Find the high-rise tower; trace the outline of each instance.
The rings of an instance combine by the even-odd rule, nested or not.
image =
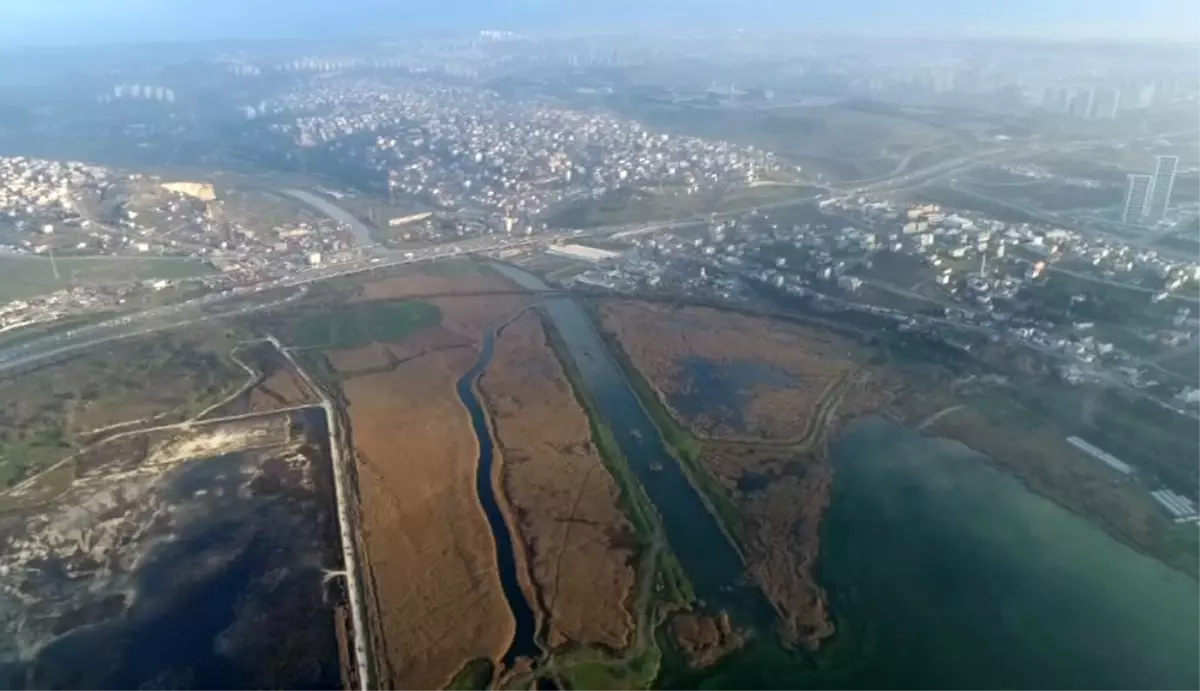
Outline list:
[[[1146,210],[1149,201],[1153,179],[1150,175],[1142,175],[1128,174],[1127,190],[1123,209],[1122,222],[1128,224],[1137,224],[1141,222]]]
[[[1145,221],[1149,224],[1155,224],[1163,218],[1168,208],[1175,180],[1179,156],[1156,156],[1156,166],[1145,212]]]

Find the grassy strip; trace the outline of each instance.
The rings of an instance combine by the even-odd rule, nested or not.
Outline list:
[[[639,627],[656,628],[661,621],[655,615],[658,611],[690,608],[696,600],[693,588],[681,564],[665,542],[661,519],[620,447],[611,429],[600,417],[598,407],[560,335],[547,319],[543,318],[543,326],[549,343],[562,366],[575,397],[587,416],[592,437],[604,466],[617,483],[620,493],[622,511],[629,518],[644,549],[656,550],[656,555],[646,555],[656,561],[648,573],[656,579],[654,591],[646,590],[645,602],[636,603]],[[571,688],[604,689],[650,688],[661,666],[662,654],[652,630],[642,630],[635,638],[636,644],[621,658],[605,651],[587,647],[565,651],[554,656],[551,666]],[[643,581],[638,588],[649,588]]]
[[[662,652],[655,643],[634,654],[627,660],[616,661],[602,651],[590,648],[583,648],[565,653],[556,659],[557,668],[561,669],[560,677],[573,689],[649,689],[657,677],[662,661]]]
[[[0,303],[39,296],[76,286],[155,279],[180,279],[212,274],[215,270],[207,263],[183,257],[140,256],[136,257],[78,256],[56,257],[53,266],[48,257],[0,254]]]
[[[494,674],[494,666],[491,660],[484,658],[476,658],[467,662],[446,687],[450,691],[463,691],[480,690],[489,688]]]
[[[12,487],[108,435],[95,436],[72,421],[72,414],[87,406],[97,409],[119,409],[146,396],[147,387],[163,397],[156,402],[172,405],[153,416],[157,425],[181,422],[228,398],[245,384],[246,372],[227,355],[194,348],[192,342],[159,335],[130,341],[117,348],[109,348],[70,359],[63,364],[9,378],[0,392],[0,402],[7,406],[0,414],[10,414],[10,424],[0,435],[0,491]],[[179,383],[167,381],[188,371],[204,374],[190,389],[175,388]],[[215,337],[229,343],[243,336],[236,328]],[[139,423],[128,431],[147,425]],[[25,411],[38,411],[35,416]]]
[[[47,427],[38,430],[31,439],[7,444],[0,444],[0,490],[9,488],[61,460],[76,448],[64,436],[62,429],[58,427]]]
[[[621,449],[610,427],[600,418],[598,406],[584,383],[582,376],[560,336],[547,319],[543,319],[544,330],[550,345],[563,368],[576,399],[587,416],[593,440],[596,444],[601,460],[620,488],[624,512],[630,519],[641,542],[648,544],[661,536],[662,530],[657,512]],[[685,607],[694,602],[695,596],[690,583],[674,555],[664,548],[660,554],[659,561],[666,591],[672,596],[665,599],[670,603]]]
[[[741,514],[734,505],[728,491],[702,464],[702,443],[688,430],[682,426],[664,405],[657,392],[637,368],[617,338],[603,328],[603,322],[592,304],[587,304],[586,308],[599,333],[618,364],[630,385],[662,436],[679,461],[683,471],[729,536],[739,545],[744,544],[744,531]]]
[[[440,323],[442,315],[436,306],[426,302],[416,301],[399,301],[395,302],[374,302],[340,305],[336,309],[303,316],[289,326],[288,340],[290,345],[298,347],[349,348],[374,342],[398,340],[422,328]]]
[[[605,467],[616,480],[621,491],[624,512],[631,518],[641,541],[647,543],[660,538],[662,529],[658,515],[644,489],[620,449],[610,427],[598,418],[594,410],[581,401],[588,416],[592,434]],[[658,572],[662,578],[663,590],[659,599],[665,603],[676,607],[687,608],[695,601],[695,594],[683,568],[673,553],[668,549],[661,549],[658,558]],[[572,377],[572,387],[579,392],[579,381]]]

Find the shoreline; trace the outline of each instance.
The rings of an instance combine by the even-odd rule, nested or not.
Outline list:
[[[604,327],[602,316],[595,309],[595,305],[588,301],[584,306],[585,313],[593,323],[601,339],[610,352],[647,415],[658,431],[671,455],[679,465],[685,477],[710,514],[716,521],[726,539],[742,561],[743,568],[748,564],[742,541],[740,518],[726,513],[738,511],[730,499],[715,488],[706,484],[710,482],[723,489],[721,482],[700,465],[699,458],[702,448],[690,448],[694,444],[709,443],[693,434],[689,425],[680,422],[671,407],[663,401],[663,395],[638,369],[616,336]],[[725,510],[719,509],[717,503],[727,504]],[[671,425],[669,429],[663,429],[663,423]],[[645,400],[648,393],[654,400]]]

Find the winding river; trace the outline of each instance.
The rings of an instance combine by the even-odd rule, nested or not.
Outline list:
[[[494,442],[486,413],[478,398],[476,387],[478,379],[486,369],[493,355],[496,330],[491,328],[485,335],[480,353],[472,368],[459,379],[456,386],[458,396],[469,411],[473,429],[479,445],[479,457],[476,474],[476,489],[495,540],[497,563],[503,592],[515,619],[516,629],[510,646],[503,659],[504,666],[511,667],[519,657],[537,658],[539,651],[536,638],[536,622],[533,610],[521,588],[512,536],[498,502],[493,478]]]

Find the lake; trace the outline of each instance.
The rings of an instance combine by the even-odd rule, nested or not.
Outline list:
[[[547,312],[662,519],[670,545],[708,606],[730,610],[738,623],[756,632],[749,645],[714,668],[700,673],[669,663],[659,681],[665,686],[683,688],[1051,688],[1195,688],[1200,686],[1200,589],[1192,579],[1128,548],[1078,516],[1033,493],[961,444],[929,437],[874,417],[847,427],[830,449],[835,472],[832,501],[823,523],[819,579],[828,592],[838,634],[814,655],[783,651],[770,631],[761,594],[740,578],[741,564],[669,454],[589,318],[571,298],[553,297],[544,301]],[[715,388],[701,376],[698,389],[710,406],[735,405],[718,394],[723,390],[734,399],[746,379],[762,384],[766,373],[752,369]],[[494,264],[498,271],[527,287],[545,288],[537,278],[512,266]],[[651,472],[649,463],[662,463],[663,472]]]
[[[854,423],[833,446],[835,477],[832,502],[824,522],[819,574],[828,592],[839,633],[809,661],[780,650],[769,637],[762,637],[708,674],[684,674],[668,681],[677,686],[860,688],[1196,688],[1200,683],[1200,592],[1195,581],[1119,543],[1083,519],[1034,494],[961,444],[927,437],[877,418]]]

